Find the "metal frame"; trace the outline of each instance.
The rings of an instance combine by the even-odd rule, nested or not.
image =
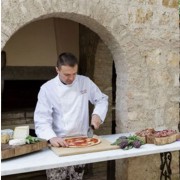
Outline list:
[[[165,180],[169,179],[170,180],[171,180],[171,175],[172,173],[171,168],[171,164],[172,156],[171,152],[163,152],[165,153],[160,153],[161,163],[160,168],[161,172],[160,176],[160,180],[162,180],[163,176]]]

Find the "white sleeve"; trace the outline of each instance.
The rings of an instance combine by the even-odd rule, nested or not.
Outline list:
[[[38,95],[38,100],[34,114],[35,130],[36,133],[38,137],[44,139],[48,140],[52,138],[52,137],[56,137],[56,135],[52,128],[52,119],[53,121],[52,114],[52,110],[51,103],[49,102],[44,89],[42,87]]]
[[[92,114],[96,114],[99,115],[102,121],[103,122],[104,122],[108,109],[108,96],[102,93],[95,83],[89,79],[90,81],[89,91],[90,91],[89,95],[89,99],[92,104],[94,105],[94,109]]]

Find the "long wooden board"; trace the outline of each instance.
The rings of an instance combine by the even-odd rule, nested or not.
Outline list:
[[[7,144],[1,144],[1,159],[4,160],[2,159],[7,159],[18,156],[26,154],[33,152],[38,151],[44,148],[48,147],[47,141],[39,141],[41,142],[37,142],[33,144],[28,144],[16,146],[12,146]]]
[[[58,147],[60,148],[56,147],[50,147],[51,150],[58,156],[66,156],[80,154],[95,152],[104,151],[108,150],[119,149],[119,146],[113,145],[108,141],[102,138],[101,139],[101,143],[90,147],[73,148],[66,148]]]

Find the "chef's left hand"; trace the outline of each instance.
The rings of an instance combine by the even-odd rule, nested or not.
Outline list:
[[[93,113],[91,120],[91,125],[95,126],[94,127],[94,129],[98,129],[99,128],[101,124],[101,120],[99,116],[100,115],[94,114]]]

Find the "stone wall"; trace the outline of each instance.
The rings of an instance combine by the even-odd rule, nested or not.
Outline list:
[[[93,80],[94,79],[93,74],[94,76],[95,60],[95,56],[97,48],[97,45],[99,41],[99,36],[88,28],[80,24],[79,27],[79,52],[80,55],[79,60],[79,73],[83,75],[87,76],[91,79]]]
[[[75,1],[69,0],[48,0],[26,1],[7,0],[2,2],[2,48],[13,34],[19,29],[29,23],[36,20],[51,17],[57,17],[69,19],[82,24],[88,27],[98,35],[110,50],[112,57],[114,61],[117,75],[116,112],[117,133],[122,132],[127,132],[139,130],[148,127],[177,129],[179,118],[179,30],[178,0],[134,0],[118,1],[120,0],[104,1],[94,0],[90,1],[86,0],[83,1],[79,0]],[[125,178],[131,180],[133,177],[136,162],[139,166],[140,171],[146,172],[146,179],[149,180],[159,176],[159,171],[155,172],[153,170],[158,156],[153,155],[150,165],[146,158],[140,158],[130,159],[125,163],[126,171],[124,171]],[[144,176],[140,173],[137,173],[136,179],[143,179]],[[117,180],[123,179],[122,174],[116,173]],[[117,161],[118,170],[122,169],[121,163]],[[148,171],[144,170],[148,163]]]
[[[34,120],[33,122],[34,113],[32,109],[24,109],[20,111],[16,111],[10,112],[12,111],[4,112],[3,111],[1,118],[2,121],[1,125],[3,129],[8,128],[12,128],[13,130],[15,126],[26,125],[26,124],[33,128]]]
[[[100,40],[97,47],[95,61],[95,65],[94,74],[93,78],[95,83],[96,83],[103,93],[105,93],[110,98],[108,99],[109,105],[108,112],[104,123],[101,127],[97,132],[99,134],[103,134],[101,135],[108,134],[112,134],[112,68],[113,60],[110,52],[106,45]]]

